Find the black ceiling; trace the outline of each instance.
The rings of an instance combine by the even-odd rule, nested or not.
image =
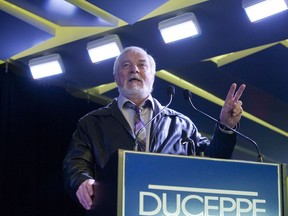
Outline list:
[[[176,88],[176,96],[170,107],[183,112],[196,122],[203,133],[211,134],[214,123],[194,111],[182,97],[183,88],[187,88],[195,93],[195,105],[206,112],[217,118],[221,108],[218,104],[223,101],[232,82],[244,83],[248,86],[242,98],[245,112],[241,121],[241,132],[251,137],[257,142],[265,156],[267,162],[287,163],[288,142],[288,90],[287,86],[288,76],[288,10],[256,23],[251,23],[243,10],[241,0],[192,0],[188,1],[170,0],[143,0],[108,1],[92,0],[88,1],[72,0],[67,1],[55,0],[38,1],[0,0],[0,20],[1,38],[0,63],[6,63],[11,67],[18,68],[17,72],[26,76],[31,77],[28,65],[30,59],[53,53],[59,53],[63,59],[65,67],[65,73],[47,79],[35,80],[35,82],[42,82],[63,87],[73,95],[84,98],[89,97],[93,102],[104,103],[117,95],[112,74],[113,59],[96,64],[91,64],[86,47],[88,42],[112,34],[117,34],[122,42],[123,47],[134,45],[144,48],[156,59],[158,72],[153,93],[164,105],[167,101],[165,88],[172,83]],[[186,12],[192,12],[196,15],[202,32],[200,36],[169,44],[164,44],[158,29],[158,22]],[[256,160],[255,152],[251,144],[240,138],[233,158],[249,160]],[[58,10],[52,7],[56,1]]]

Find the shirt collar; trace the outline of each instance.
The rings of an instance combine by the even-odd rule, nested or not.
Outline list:
[[[128,101],[132,102],[133,104],[133,102],[128,99],[124,96],[120,94],[118,97],[118,106],[121,111],[123,109],[123,105]],[[149,101],[151,105],[151,109],[154,110],[154,103],[152,95],[150,94],[146,100],[141,104],[141,106],[145,104],[148,100]]]

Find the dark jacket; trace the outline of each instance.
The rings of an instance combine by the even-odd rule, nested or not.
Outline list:
[[[135,145],[135,140],[133,132],[128,123],[122,114],[118,107],[116,98],[107,106],[91,112],[86,115],[79,120],[77,128],[72,138],[69,149],[63,163],[65,188],[76,201],[76,192],[80,184],[88,178],[97,178],[98,173],[102,170],[112,154],[119,149],[129,150],[133,150]],[[167,154],[188,155],[193,155],[193,149],[191,143],[184,144],[183,139],[188,137],[192,139],[196,145],[196,153],[205,152],[205,156],[220,158],[230,158],[236,142],[236,134],[231,134],[223,133],[216,127],[210,143],[208,138],[201,136],[193,122],[187,117],[180,113],[168,108],[167,108],[151,123],[150,140],[150,152]],[[154,99],[155,106],[154,111],[154,116],[163,108],[158,101]]]

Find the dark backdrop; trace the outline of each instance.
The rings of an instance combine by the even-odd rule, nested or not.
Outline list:
[[[92,110],[97,108],[97,104],[84,100],[75,98],[68,93],[62,88],[54,86],[49,86],[42,81],[38,81],[25,77],[21,77],[11,71],[7,71],[3,65],[0,68],[0,171],[0,216],[20,215],[29,216],[64,216],[83,215],[83,210],[68,197],[64,190],[62,176],[62,161],[66,151],[72,134],[76,127],[77,122],[80,117]]]

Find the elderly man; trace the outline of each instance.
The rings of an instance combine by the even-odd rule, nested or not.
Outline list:
[[[67,190],[74,199],[82,205],[85,209],[90,210],[93,202],[92,197],[98,195],[93,193],[93,185],[100,171],[105,165],[113,153],[119,149],[131,150],[135,149],[135,139],[139,139],[141,147],[137,146],[138,150],[165,154],[192,155],[195,153],[191,141],[184,145],[182,141],[183,137],[187,137],[195,143],[197,155],[203,150],[206,156],[221,158],[230,158],[232,154],[236,141],[236,134],[217,125],[211,140],[201,135],[193,122],[186,116],[176,111],[166,107],[152,122],[143,129],[143,125],[160,112],[163,107],[151,94],[155,77],[156,68],[154,59],[141,48],[137,47],[127,47],[115,60],[113,73],[119,92],[118,98],[116,98],[107,106],[91,112],[86,115],[79,120],[77,129],[73,135],[70,146],[64,161],[63,165],[65,184]],[[242,102],[239,100],[245,88],[243,83],[236,92],[237,84],[232,84],[225,101],[220,114],[220,120],[222,124],[235,129],[241,117],[242,109]]]

